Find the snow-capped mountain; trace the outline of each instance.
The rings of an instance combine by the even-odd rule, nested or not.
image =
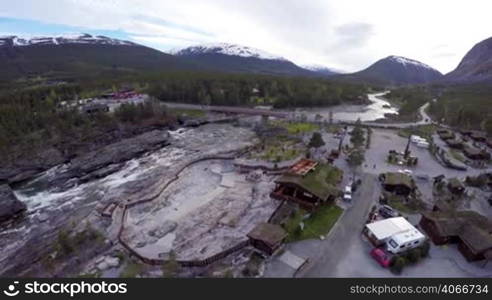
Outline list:
[[[419,84],[426,83],[437,80],[443,77],[443,76],[440,72],[426,64],[412,59],[393,55],[380,60],[375,63],[366,69],[356,73],[350,74],[346,76],[348,78],[377,83],[392,84]]]
[[[305,69],[280,56],[269,53],[265,51],[245,46],[222,43],[215,44],[206,44],[193,46],[179,50],[172,51],[171,53],[177,56],[206,67],[212,69],[224,72],[254,73],[272,75],[300,76],[315,77],[325,77],[327,75]]]
[[[274,55],[262,50],[245,46],[223,43],[216,43],[214,44],[206,44],[193,46],[180,50],[172,51],[172,55],[173,54],[180,56],[190,56],[208,54],[220,54],[232,56],[244,57],[248,58],[249,57],[267,60],[286,60],[279,56]]]
[[[410,67],[414,67],[432,70],[434,70],[433,68],[428,65],[418,61],[404,57],[400,56],[393,56],[395,55],[387,57],[388,60],[393,61],[397,63],[401,64],[406,67],[408,66]]]
[[[53,45],[76,44],[87,44],[110,45],[117,45],[134,46],[138,44],[127,41],[105,37],[106,36],[95,36],[88,34],[72,34],[70,35],[49,36],[35,37],[4,36],[0,36],[0,46],[7,46],[18,47],[40,45]]]
[[[321,74],[327,76],[331,76],[336,75],[342,73],[340,72],[322,65],[316,64],[308,64],[306,65],[301,65],[301,67],[310,71]]]
[[[132,72],[174,70],[195,70],[203,68],[182,58],[164,53],[160,51],[134,43],[101,36],[94,36],[87,34],[68,35],[49,37],[33,37],[29,38],[16,36],[0,37],[0,79],[14,80],[20,78],[37,76],[46,77],[55,74],[62,74],[57,79],[65,77],[70,78],[77,78],[105,73],[115,74]]]

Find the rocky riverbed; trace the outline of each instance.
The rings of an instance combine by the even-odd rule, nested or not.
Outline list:
[[[0,273],[4,276],[20,276],[32,271],[33,267],[40,264],[43,257],[49,254],[56,239],[59,229],[69,227],[73,224],[80,224],[100,214],[101,209],[111,203],[121,203],[122,201],[137,200],[159,190],[175,170],[190,161],[202,157],[237,151],[254,144],[255,136],[251,130],[226,124],[210,124],[191,129],[180,129],[176,131],[156,130],[125,140],[111,144],[70,161],[52,168],[35,179],[16,187],[13,192],[16,197],[27,209],[24,218],[0,229]],[[97,229],[104,234],[109,224],[102,222]]]

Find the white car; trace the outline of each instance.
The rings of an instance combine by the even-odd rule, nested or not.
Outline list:
[[[352,199],[352,189],[351,185],[347,185],[345,188],[344,193],[343,200],[346,201],[350,202]]]
[[[400,170],[397,172],[411,176],[413,175],[413,171],[409,170],[410,169],[406,169],[404,170]]]

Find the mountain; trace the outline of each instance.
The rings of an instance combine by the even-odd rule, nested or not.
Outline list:
[[[337,71],[321,65],[302,65],[301,67],[303,68],[327,77],[333,76],[341,73]]]
[[[458,66],[455,70],[445,75],[444,81],[451,82],[471,83],[480,82],[492,82],[492,37],[491,37],[475,45],[464,57]]]
[[[0,37],[0,80],[9,81],[24,78],[42,77],[48,79],[65,79],[86,77],[93,78],[97,75],[105,75],[110,76],[122,73],[130,73],[140,71],[191,70],[202,69],[202,68],[181,58],[171,55],[131,42],[100,36],[94,36],[87,34],[65,36],[24,38],[16,36],[8,36]]]
[[[172,53],[178,57],[184,58],[190,61],[220,71],[227,72],[250,73],[273,75],[302,76],[315,77],[324,77],[325,75],[302,68],[290,61],[283,58],[258,49],[237,45],[222,43],[217,44],[209,44],[193,46],[173,52]]]
[[[440,72],[425,64],[414,60],[399,56],[390,56],[378,61],[366,69],[356,73],[345,75],[341,77],[374,83],[399,85],[410,84],[419,84],[426,83],[437,80],[443,77],[443,76]]]

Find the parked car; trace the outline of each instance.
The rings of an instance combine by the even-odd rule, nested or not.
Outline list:
[[[382,217],[387,218],[391,218],[398,217],[399,215],[399,213],[391,207],[387,205],[383,205],[379,208],[379,212]]]
[[[382,267],[387,268],[390,266],[391,258],[389,254],[383,249],[379,248],[373,248],[370,253],[371,257],[377,261]]]
[[[424,174],[417,174],[416,177],[417,179],[425,181],[429,181],[430,177],[428,175]]]
[[[352,200],[352,187],[351,185],[347,185],[345,188],[344,192],[344,196],[343,197],[344,201],[351,202]]]
[[[489,205],[492,206],[492,198],[489,198],[488,201]]]
[[[411,176],[413,175],[413,171],[412,171],[408,169],[403,169],[405,170],[400,170],[397,172],[401,173]]]

